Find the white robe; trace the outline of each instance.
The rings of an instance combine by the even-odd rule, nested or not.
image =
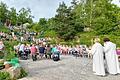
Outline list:
[[[99,43],[95,43],[92,47],[91,51],[93,55],[93,71],[94,71],[96,75],[105,75],[105,70],[104,61],[103,54],[104,50],[102,45]]]
[[[118,57],[116,51],[116,44],[115,44],[111,42],[108,42],[104,43],[104,48],[106,61],[107,65],[107,69],[110,74],[115,74],[120,73],[119,62],[118,61]]]

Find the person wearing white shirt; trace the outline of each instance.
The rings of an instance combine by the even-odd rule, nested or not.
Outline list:
[[[111,74],[115,75],[119,73],[120,73],[119,62],[118,61],[118,57],[116,51],[116,44],[115,44],[109,41],[111,40],[108,38],[104,38],[104,49],[105,55],[107,66],[107,70],[109,74]]]
[[[102,45],[98,42],[100,42],[100,39],[99,38],[95,38],[94,40],[95,44],[93,45],[91,50],[93,57],[93,72],[96,72],[93,74],[101,76],[105,76],[105,70],[104,61],[103,54],[104,50]]]
[[[24,52],[24,49],[25,45],[23,44],[21,44],[19,48],[19,53],[18,51],[19,57],[21,57]]]

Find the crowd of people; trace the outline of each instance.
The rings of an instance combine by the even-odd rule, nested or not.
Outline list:
[[[54,59],[52,60],[56,61],[60,60],[60,55],[70,55],[84,57],[89,57],[89,55],[92,56],[93,60],[93,71],[95,75],[105,76],[106,75],[106,71],[110,74],[116,75],[116,74],[120,73],[119,63],[118,60],[118,56],[116,52],[117,52],[116,49],[116,44],[113,43],[107,38],[104,39],[104,45],[103,47],[100,43],[100,39],[99,38],[95,38],[94,40],[95,44],[91,47],[87,47],[86,45],[79,45],[71,46],[58,44],[54,44],[54,45],[46,43],[45,39],[44,41],[43,39],[36,43],[27,44],[23,43],[19,43],[18,45],[14,46],[14,50],[15,50],[17,56],[21,59],[28,60],[26,59],[32,58],[33,62],[34,61],[46,58],[47,59]],[[5,46],[4,45],[2,41],[0,41],[0,52],[3,51]]]
[[[28,30],[27,28],[26,30],[26,25],[23,24],[22,26],[22,24],[18,26],[13,26],[10,24],[6,25],[5,26],[6,29],[5,30],[7,29],[7,32],[1,31],[0,32],[0,41],[2,39],[3,40],[7,40],[8,41],[13,40],[22,42],[27,41],[31,42],[34,41],[35,41],[35,36],[37,36],[37,33],[29,31]],[[39,34],[39,33],[38,32],[38,34]]]
[[[9,40],[11,36],[11,35],[5,33],[1,31],[0,34],[0,39],[7,40]]]
[[[116,52],[116,44],[113,43],[109,40],[111,39],[105,38],[104,41],[104,46],[101,45],[100,40],[99,38],[95,38],[94,41],[95,44],[91,47],[91,46],[89,47],[85,45],[79,45],[71,46],[58,44],[54,44],[54,45],[46,43],[46,39],[43,38],[42,40],[40,39],[35,39],[34,34],[35,33],[30,34],[29,32],[25,32],[25,35],[24,32],[22,36],[16,36],[18,35],[14,33],[13,28],[10,28],[11,32],[10,34],[7,34],[3,32],[0,32],[0,53],[0,58],[2,58],[3,54],[1,54],[4,50],[4,46],[5,48],[3,41],[1,41],[2,40],[8,40],[12,39],[16,40],[20,40],[21,44],[20,42],[19,44],[14,46],[14,50],[15,50],[17,56],[21,59],[28,60],[26,59],[32,58],[33,62],[34,61],[45,58],[48,59],[54,59],[52,60],[56,61],[60,60],[60,55],[72,55],[78,57],[76,56],[85,57],[92,57],[93,59],[93,71],[95,75],[105,76],[107,71],[110,74],[116,75],[116,74],[120,73],[119,63],[118,60],[118,56]],[[25,41],[32,42],[34,43],[29,44],[23,43]]]
[[[43,59],[44,57],[50,59],[52,59],[56,61],[60,60],[60,55],[78,55],[82,57],[85,56],[92,55],[93,59],[93,71],[95,75],[105,76],[106,74],[106,72],[110,74],[111,74],[115,75],[120,73],[120,71],[118,57],[116,49],[116,44],[115,44],[109,41],[111,40],[107,38],[104,39],[104,45],[103,47],[100,43],[100,39],[99,38],[95,38],[94,40],[95,44],[91,47],[87,47],[86,45],[77,45],[75,46],[61,45],[60,44],[56,45],[46,44],[45,42],[41,42],[37,44],[31,43],[33,44],[19,44],[16,46],[14,48],[16,52],[20,58],[26,58],[26,59],[30,58],[30,54],[31,56],[33,61],[35,61],[39,59]],[[57,57],[54,56],[57,55]]]
[[[47,42],[43,42],[39,41],[41,42],[36,44],[35,43],[27,44],[22,44],[24,43],[20,44],[20,42],[18,45],[14,46],[14,48],[18,56],[19,57],[24,59],[28,59],[29,57],[29,55],[31,55],[34,62],[35,61],[37,60],[37,56],[42,59],[43,57],[48,58],[52,59],[51,58],[55,55],[53,54],[58,54],[59,59],[60,58],[60,54],[65,55],[71,55],[85,57],[85,56],[87,57],[90,52],[90,49],[86,48],[88,47],[84,45],[68,46],[66,45],[62,45],[58,44],[58,45],[53,44],[55,45],[47,44],[45,43]]]

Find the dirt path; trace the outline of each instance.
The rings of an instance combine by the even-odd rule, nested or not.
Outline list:
[[[114,75],[107,75],[106,77],[102,77],[94,75],[92,71],[92,59],[84,58],[78,58],[76,59],[75,57],[71,56],[61,56],[61,60],[57,62],[55,62],[51,60],[41,60],[34,62],[31,60],[27,60],[23,61],[22,59],[21,63],[23,67],[24,66],[27,70],[29,73],[30,74],[26,77],[22,79],[19,80],[120,80],[120,75],[112,76]]]

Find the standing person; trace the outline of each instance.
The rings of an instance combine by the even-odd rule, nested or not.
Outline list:
[[[94,74],[96,75],[105,76],[105,72],[104,61],[103,55],[104,51],[103,47],[100,43],[99,44],[100,40],[99,38],[95,38],[94,41],[95,43],[92,47],[91,51],[93,55],[93,70],[95,73]]]
[[[30,48],[28,44],[25,44],[24,51],[25,55],[27,59],[29,58],[30,50]]]
[[[118,61],[118,57],[116,51],[116,44],[115,44],[109,41],[111,40],[108,38],[104,38],[104,48],[106,61],[107,65],[107,69],[110,75],[111,74],[115,75],[119,73],[120,73],[119,62]]]
[[[45,46],[42,44],[40,44],[39,50],[39,54],[42,59],[45,54]]]
[[[23,44],[22,43],[19,47],[19,51],[18,54],[19,56],[17,57],[21,58],[22,57],[24,53],[24,49],[25,45]]]
[[[46,57],[47,59],[47,54],[51,60],[51,55],[52,55],[51,51],[51,47],[49,43],[46,48]]]
[[[37,59],[37,49],[34,44],[32,44],[31,49],[30,49],[33,61],[36,61]]]

